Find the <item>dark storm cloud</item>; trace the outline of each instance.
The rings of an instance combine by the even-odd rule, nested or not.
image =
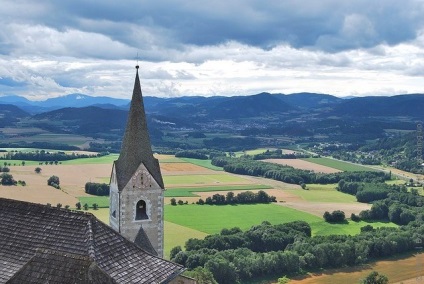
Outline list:
[[[331,52],[360,48],[368,48],[384,43],[391,45],[414,39],[423,24],[424,5],[422,1],[368,0],[347,1],[325,0],[321,1],[311,0],[298,1],[292,0],[273,0],[269,1],[249,0],[217,1],[189,1],[183,0],[151,1],[129,0],[124,1],[96,0],[51,1],[36,2],[18,1],[16,5],[8,4],[7,17],[17,17],[17,23],[36,23],[44,25],[60,32],[66,32],[69,28],[85,32],[102,34],[111,40],[141,50],[141,57],[164,59],[163,52],[155,52],[159,46],[164,49],[183,50],[186,45],[202,46],[222,44],[231,41],[267,49],[283,43],[294,47]],[[21,17],[19,6],[26,11]],[[86,54],[82,52],[83,56],[95,56],[91,53]],[[131,54],[129,50],[118,56]],[[104,55],[104,57],[113,57],[114,53]]]

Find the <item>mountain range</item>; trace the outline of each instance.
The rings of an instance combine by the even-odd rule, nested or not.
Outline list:
[[[212,97],[181,97],[173,98],[143,97],[150,130],[154,140],[160,140],[165,132],[169,134],[176,130],[211,132],[225,132],[237,135],[269,137],[276,135],[282,135],[306,137],[316,137],[323,135],[341,140],[362,139],[372,139],[383,136],[386,129],[415,130],[417,121],[424,120],[424,94],[401,95],[388,97],[359,97],[348,99],[339,98],[331,95],[310,93],[280,94],[261,93],[256,95],[227,97],[216,96]],[[41,101],[32,101],[16,96],[0,96],[0,127],[14,127],[19,122],[25,121],[25,125],[29,125],[56,133],[70,133],[110,140],[119,139],[123,133],[130,100],[105,97],[93,97],[81,94],[73,94]]]

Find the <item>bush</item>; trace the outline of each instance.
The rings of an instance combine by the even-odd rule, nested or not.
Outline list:
[[[171,205],[176,206],[177,204],[176,200],[177,199],[173,198],[169,201],[171,201]]]
[[[18,183],[12,178],[14,177],[10,174],[4,173],[0,176],[1,180],[2,181],[0,181],[2,185],[15,185]]]
[[[344,212],[339,210],[336,210],[331,213],[330,214],[327,210],[324,214],[323,217],[324,218],[326,222],[344,222],[346,221],[345,217],[345,213]]]
[[[59,177],[58,177],[54,175],[52,176],[48,179],[47,184],[50,186],[52,186],[58,189],[60,188],[60,182]]]
[[[351,217],[350,219],[355,222],[359,222],[360,221],[360,217],[357,215],[353,213],[352,212]]]

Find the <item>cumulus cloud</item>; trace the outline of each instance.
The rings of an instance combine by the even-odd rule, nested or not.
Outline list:
[[[417,0],[374,0],[341,1],[333,0],[272,0],[268,1],[250,0],[208,1],[163,0],[151,1],[128,0],[119,2],[108,0],[41,1],[20,0],[12,1],[0,0],[0,80],[0,95],[13,93],[39,98],[75,92],[126,98],[134,76],[134,67],[138,54],[144,94],[160,96],[200,95],[242,95],[265,91],[286,93],[303,91],[332,93],[339,95],[366,94],[386,94],[400,92],[421,92],[421,84],[418,78],[424,74],[422,59],[424,55],[424,2]]]

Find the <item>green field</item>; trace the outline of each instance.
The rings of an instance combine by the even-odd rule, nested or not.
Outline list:
[[[310,190],[285,190],[288,192],[296,195],[302,198],[303,200],[311,202],[324,202],[345,203],[356,203],[356,198],[355,196],[340,192],[335,190],[336,184],[323,185],[317,184],[308,184],[307,187]]]
[[[207,236],[207,234],[199,231],[195,230],[169,222],[165,221],[164,224],[164,232],[165,230],[164,239],[164,255],[166,259],[169,259],[170,250],[176,246],[180,246],[183,248],[186,241],[191,238],[195,238],[202,239]]]
[[[180,205],[176,206],[168,205],[165,206],[165,220],[192,229],[210,234],[215,234],[220,232],[222,228],[240,227],[243,231],[254,225],[259,224],[263,221],[268,221],[273,224],[283,223],[300,220],[307,222],[311,225],[313,235],[348,234],[356,234],[360,232],[360,228],[368,224],[367,222],[349,222],[345,224],[330,224],[326,222],[321,218],[310,214],[286,207],[274,204],[257,204],[253,205],[218,206],[204,205]],[[388,226],[397,226],[390,223],[375,222],[371,224],[375,227]]]
[[[92,205],[92,204],[97,203],[99,208],[109,208],[109,197],[107,196],[92,196],[88,197],[78,197],[79,200],[82,206],[86,203],[88,204],[91,209]]]
[[[4,167],[4,163],[10,164],[12,166],[21,166],[23,160],[2,160],[4,159],[0,160],[0,166]],[[25,165],[28,166],[38,166],[40,162],[36,161],[29,161],[25,160]]]
[[[180,159],[186,162],[190,163],[206,168],[217,171],[223,171],[223,169],[222,167],[218,167],[211,164],[211,160],[204,160],[188,158],[182,158]]]
[[[237,176],[228,174],[200,174],[198,175],[176,175],[164,176],[163,178],[166,185],[173,185],[190,184],[188,185],[216,184],[218,185],[222,183],[247,183],[247,180]]]
[[[326,166],[343,171],[375,171],[375,169],[374,169],[356,164],[351,163],[333,159],[329,158],[305,158],[301,160],[303,160],[322,165]]]
[[[82,158],[64,161],[62,161],[62,164],[67,165],[72,165],[91,164],[110,164],[112,167],[113,162],[118,159],[119,154],[111,154],[104,156],[100,157],[86,158]]]
[[[192,192],[197,192],[220,191],[231,191],[246,190],[269,189],[273,187],[266,185],[260,185],[252,184],[250,185],[239,185],[217,186],[194,187],[173,188],[170,188],[165,191],[165,197],[194,197],[199,196]]]

